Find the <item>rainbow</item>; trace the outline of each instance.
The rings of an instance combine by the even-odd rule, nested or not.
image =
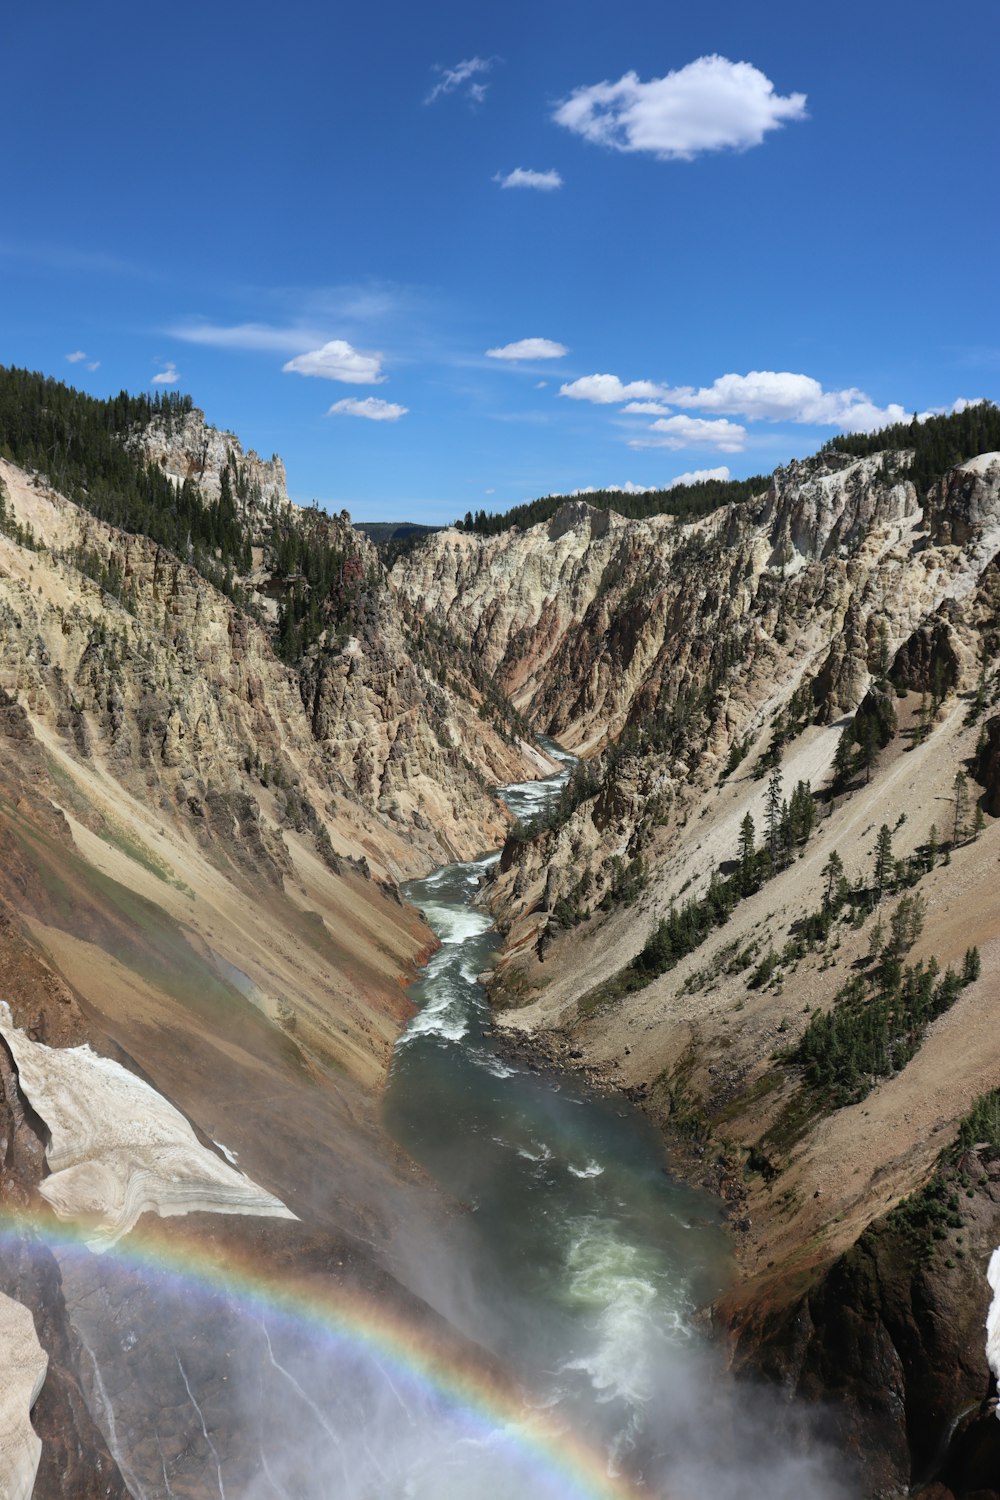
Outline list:
[[[649,1491],[608,1473],[606,1457],[540,1411],[530,1408],[514,1387],[450,1346],[435,1342],[427,1330],[361,1292],[324,1284],[322,1288],[265,1275],[245,1256],[227,1249],[224,1263],[178,1236],[174,1219],[175,1233],[168,1235],[157,1224],[143,1223],[102,1255],[102,1261],[143,1276],[187,1297],[224,1294],[238,1309],[254,1316],[281,1319],[325,1343],[332,1357],[368,1358],[458,1425],[474,1441],[493,1442],[499,1433],[513,1464],[524,1476],[525,1496],[555,1495],[571,1500],[652,1500]],[[85,1230],[42,1217],[0,1211],[0,1247],[16,1238],[59,1253],[77,1251],[88,1256]]]

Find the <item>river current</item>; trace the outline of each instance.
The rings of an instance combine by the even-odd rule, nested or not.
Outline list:
[[[491,1040],[489,1006],[478,976],[488,967],[498,942],[490,916],[473,903],[496,852],[473,861],[446,866],[404,889],[442,942],[410,992],[419,1009],[398,1044],[386,1104],[386,1122],[394,1137],[465,1209],[460,1268],[440,1270],[462,1282],[449,1299],[448,1314],[473,1338],[497,1355],[551,1413],[601,1445],[610,1471],[645,1469],[654,1437],[649,1430],[660,1374],[676,1348],[696,1339],[691,1316],[724,1282],[729,1261],[717,1200],[674,1181],[665,1173],[662,1141],[648,1120],[626,1101],[597,1093],[575,1075],[535,1071],[504,1056]],[[545,742],[568,766],[549,779],[497,789],[516,816],[530,818],[556,798],[569,773],[569,757]]]

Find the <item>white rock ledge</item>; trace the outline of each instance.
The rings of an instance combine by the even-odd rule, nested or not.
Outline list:
[[[994,1295],[987,1315],[986,1330],[986,1352],[989,1365],[995,1377],[1000,1378],[1000,1247],[992,1252],[987,1273],[988,1282]],[[1000,1419],[1000,1407],[996,1414]]]
[[[0,1030],[16,1061],[22,1091],[52,1134],[46,1153],[50,1174],[39,1187],[60,1218],[85,1226],[89,1249],[109,1249],[149,1210],[165,1218],[197,1211],[295,1218],[285,1205],[201,1144],[187,1120],[161,1094],[120,1065],[93,1052],[88,1045],[58,1049],[34,1042],[13,1025],[9,1007],[0,1001]]]
[[[36,1477],[42,1445],[31,1424],[30,1412],[41,1390],[47,1370],[48,1357],[39,1344],[32,1314],[26,1307],[0,1293],[0,1500],[30,1500]]]

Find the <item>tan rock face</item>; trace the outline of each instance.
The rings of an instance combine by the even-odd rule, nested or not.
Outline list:
[[[519,848],[495,888],[496,909],[506,922],[527,911],[535,932],[558,901],[593,911],[621,875],[621,867],[642,858],[659,821],[684,817],[691,790],[718,776],[735,746],[765,739],[793,702],[798,719],[834,723],[854,711],[867,691],[883,643],[891,658],[925,621],[975,589],[985,565],[1000,543],[996,533],[1000,462],[986,455],[952,474],[939,489],[954,498],[955,513],[967,527],[965,542],[934,544],[926,526],[952,502],[932,496],[926,517],[906,476],[910,455],[878,455],[858,460],[821,456],[777,472],[766,495],[682,527],[666,518],[637,522],[605,517],[601,524],[582,501],[568,506],[550,524],[486,539],[452,532],[439,534],[396,565],[392,580],[467,635],[496,665],[533,724],[584,750],[614,740],[613,775],[602,796],[585,804],[551,847],[551,839]],[[964,680],[974,662],[967,647],[950,647],[949,684]]]
[[[507,822],[488,790],[497,781],[535,774],[524,748],[499,733],[454,686],[436,683],[426,667],[410,659],[406,634],[390,590],[376,585],[377,604],[358,637],[314,651],[300,676],[275,658],[267,632],[188,567],[151,542],[104,527],[5,464],[3,474],[14,505],[52,550],[31,554],[0,537],[0,627],[4,642],[0,685],[60,733],[79,755],[108,762],[112,773],[148,796],[151,785],[163,811],[199,817],[207,795],[248,795],[260,805],[262,788],[277,787],[277,800],[310,804],[309,825],[327,824],[335,851],[365,858],[383,874],[411,874],[453,857],[471,855],[502,836]],[[119,570],[124,579],[123,608],[75,565],[83,553]],[[349,818],[368,825],[361,837],[340,840],[330,821],[345,800],[353,806]],[[284,867],[280,842],[264,818],[258,841],[276,872]],[[365,567],[377,575],[379,565],[373,548],[350,532]]]
[[[760,654],[771,636],[789,634],[793,623],[836,638],[861,578],[880,565],[879,549],[909,546],[919,515],[916,495],[905,477],[906,456],[867,458],[832,467],[817,459],[778,471],[769,491],[754,504],[720,512],[685,527],[668,517],[632,520],[593,510],[582,501],[569,502],[551,521],[522,534],[514,531],[489,539],[451,531],[439,533],[393,567],[394,586],[445,621],[496,669],[510,694],[536,727],[563,737],[571,748],[591,746],[619,733],[634,709],[644,717],[732,664]],[[915,570],[922,586],[925,568]]]
[[[441,535],[396,568],[399,587],[427,586],[433,606],[487,634],[501,664],[534,645],[537,666],[525,710],[574,746],[618,738],[594,763],[602,783],[561,826],[506,848],[487,898],[507,932],[497,985],[502,1024],[553,1038],[556,1051],[635,1091],[666,1115],[674,1098],[695,1103],[729,1140],[754,1148],[782,1113],[792,1087],[774,1061],[864,961],[869,931],[845,933],[836,952],[787,961],[780,983],[748,989],[748,974],[764,954],[795,944],[799,920],[822,902],[824,863],[836,847],[853,882],[866,880],[876,831],[886,822],[901,858],[951,828],[955,771],[975,767],[992,813],[1000,636],[1000,457],[986,454],[947,475],[923,507],[906,477],[907,456],[790,465],[757,501],[681,528],[662,522],[654,551],[647,522],[621,522],[593,541],[577,512],[565,517],[583,551],[571,565],[577,621],[544,636],[555,607],[539,588],[528,623],[504,602],[522,557],[524,578],[538,578],[537,549],[552,560],[568,543],[543,528],[489,540]],[[981,834],[919,883],[927,918],[915,955],[961,966],[966,946],[979,945],[985,974],[933,1028],[909,1066],[878,1084],[863,1106],[840,1110],[808,1130],[775,1184],[751,1182],[743,1265],[774,1290],[794,1270],[815,1274],[927,1174],[937,1150],[979,1093],[996,1086],[996,1051],[982,1033],[988,990],[1000,969],[995,869],[1000,828],[988,820]],[[799,779],[827,787],[840,734],[888,661],[899,729],[866,783],[819,804],[820,826],[799,858],[735,911],[701,946],[648,986],[593,1011],[585,997],[628,964],[672,905],[703,894],[714,870],[731,868],[746,813],[763,834],[766,776],[754,774],[772,742],[783,741],[780,763],[786,797]],[[597,591],[583,586],[609,537],[647,541],[632,566]],[[465,579],[471,577],[476,609],[463,616]]]
[[[245,478],[245,486],[253,497],[247,510],[290,506],[284,464],[277,454],[265,461],[252,449],[246,452],[235,434],[207,425],[202,410],[195,408],[184,416],[170,420],[159,418],[137,435],[135,442],[148,459],[180,484],[186,479],[195,482],[206,497],[214,500],[220,493],[224,469],[233,464]]]

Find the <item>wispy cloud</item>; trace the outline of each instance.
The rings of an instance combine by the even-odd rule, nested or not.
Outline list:
[[[734,63],[716,54],[699,58],[666,76],[643,82],[633,70],[617,81],[579,87],[553,111],[554,120],[586,140],[624,152],[647,152],[662,160],[691,160],[702,153],[727,149],[742,151],[760,144],[768,132],[806,116],[806,95],[797,93],[781,97],[765,74],[747,62]]]
[[[292,358],[282,366],[283,371],[352,384],[370,384],[381,383],[386,378],[381,369],[381,356],[377,354],[363,354],[341,338],[326,342],[320,347]]]
[[[281,327],[263,323],[248,322],[232,325],[223,325],[200,321],[189,321],[173,325],[167,331],[171,336],[192,344],[220,348],[252,350],[291,354],[305,351],[322,343],[324,335],[315,328],[297,325]]]
[[[680,415],[659,419],[648,428],[651,436],[629,439],[629,446],[635,449],[658,448],[677,450],[688,448],[715,448],[723,452],[742,453],[746,439],[746,429],[725,419],[708,420]]]
[[[328,415],[349,415],[376,421],[397,421],[410,410],[405,406],[373,397],[362,398],[346,398],[333,404],[328,410]]]
[[[506,345],[487,349],[485,354],[491,359],[508,361],[557,359],[565,356],[569,351],[567,347],[558,342],[544,338],[532,337],[513,342]]]
[[[559,395],[600,405],[618,404],[633,399],[656,401],[666,396],[666,388],[646,380],[622,382],[618,376],[610,374],[595,374],[583,377],[561,386]]]
[[[563,179],[558,171],[554,169],[543,171],[518,167],[506,174],[497,172],[492,179],[505,189],[524,188],[547,192],[555,190],[563,186]]]
[[[77,273],[126,277],[152,282],[160,281],[162,276],[146,267],[136,265],[117,256],[98,251],[89,251],[78,247],[5,239],[0,239],[0,257],[24,263],[35,269],[43,267],[73,274]]]
[[[86,362],[86,369],[91,372],[98,370],[101,366],[101,360],[94,360]]]
[[[494,59],[475,56],[457,63],[454,67],[435,66],[433,71],[439,75],[437,82],[423,100],[426,105],[432,104],[439,98],[459,91],[471,104],[481,104],[489,86],[481,77],[492,69]]]
[[[69,353],[65,357],[66,361],[72,364],[74,364],[87,360],[86,352],[79,350]]]
[[[178,383],[181,377],[173,361],[168,361],[163,369],[152,377],[150,383],[157,386],[170,386]]]

